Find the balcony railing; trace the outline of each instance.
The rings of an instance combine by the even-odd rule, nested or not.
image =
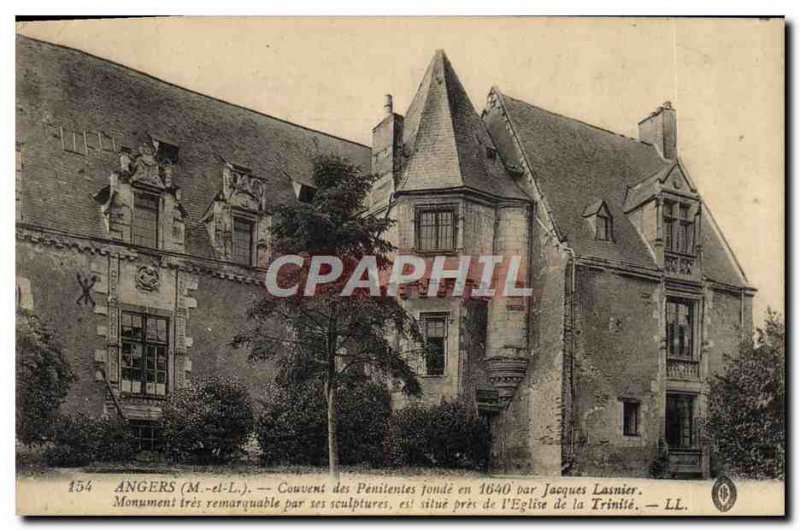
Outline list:
[[[700,377],[699,361],[689,359],[667,358],[667,377],[671,379],[686,380],[698,380]]]
[[[664,269],[667,274],[671,276],[682,277],[694,277],[698,271],[697,266],[697,261],[695,256],[669,251],[664,251]]]

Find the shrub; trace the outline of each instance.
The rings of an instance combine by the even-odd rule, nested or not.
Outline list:
[[[717,470],[746,477],[759,478],[783,478],[785,466],[785,332],[783,319],[776,313],[768,310],[767,319],[763,327],[757,330],[757,338],[754,344],[749,342],[742,345],[738,357],[726,357],[727,368],[725,374],[712,378],[709,395],[709,414],[707,426],[712,443],[712,457]]]
[[[137,442],[129,425],[123,420],[117,417],[109,418],[96,418],[81,414],[59,416],[50,429],[50,438],[53,445],[44,452],[45,461],[51,466],[76,467],[98,462],[122,462],[132,460],[137,452]]]
[[[163,438],[166,451],[169,457],[180,462],[202,464],[227,462],[242,449],[251,431],[253,422],[253,409],[251,400],[243,385],[227,378],[212,377],[195,382],[173,393],[163,409]]]
[[[669,468],[669,451],[667,443],[663,437],[659,437],[658,442],[657,456],[651,464],[650,469],[650,473],[653,478],[660,479],[666,479],[670,477]]]
[[[323,466],[327,463],[328,456],[327,439],[327,406],[321,382],[312,380],[297,381],[277,389],[266,404],[257,424],[257,435],[262,451],[263,464],[285,464]],[[359,464],[382,465],[384,460],[382,447],[386,423],[391,412],[389,394],[382,385],[362,381],[343,383],[337,392],[338,422],[337,428],[340,463],[348,465]]]
[[[19,308],[16,315],[16,435],[19,440],[27,444],[44,441],[55,420],[59,406],[65,397],[74,378],[72,371],[52,330],[41,322],[33,313]]]
[[[414,404],[394,413],[386,438],[386,452],[392,464],[396,466],[419,466],[443,468],[456,468],[484,470],[488,463],[490,440],[488,426],[478,416],[472,407],[460,401],[452,401],[433,406]]]

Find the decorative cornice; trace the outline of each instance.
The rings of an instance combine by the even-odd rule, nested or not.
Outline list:
[[[38,227],[16,224],[16,240],[25,241],[35,244],[62,249],[72,249],[83,253],[104,256],[116,256],[120,258],[133,261],[143,256],[157,256],[160,260],[160,266],[190,273],[199,274],[246,284],[257,285],[264,285],[259,274],[264,272],[260,269],[255,269],[245,273],[243,267],[212,260],[177,253],[158,250],[133,248],[121,243],[95,238],[59,233]]]

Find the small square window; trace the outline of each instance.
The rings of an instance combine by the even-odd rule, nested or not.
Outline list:
[[[173,164],[177,164],[179,149],[177,146],[161,141],[156,141],[157,147],[156,158],[159,162]]]
[[[162,447],[162,434],[163,430],[161,424],[153,421],[137,420],[131,420],[129,424],[134,433],[134,437],[138,445],[138,451],[159,451]]]
[[[639,435],[639,414],[640,406],[639,402],[628,400],[623,401],[623,434],[627,436],[635,436]]]
[[[300,185],[299,189],[297,194],[299,201],[306,203],[312,203],[316,190],[315,188],[305,185]]]

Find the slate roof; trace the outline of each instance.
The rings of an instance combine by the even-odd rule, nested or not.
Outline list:
[[[414,98],[404,118],[403,140],[405,153],[409,156],[405,165],[398,191],[411,191],[458,188],[464,187],[504,198],[519,199],[530,199],[519,187],[508,174],[498,156],[493,142],[445,54],[442,50],[438,50],[431,61]]]
[[[22,223],[105,239],[99,206],[91,197],[108,185],[111,172],[119,168],[119,154],[95,148],[84,155],[65,152],[52,132],[60,127],[81,132],[103,131],[115,135],[116,141],[136,150],[150,135],[179,146],[179,161],[174,173],[174,181],[181,189],[181,201],[188,213],[186,228],[186,253],[212,259],[214,255],[205,227],[200,220],[214,197],[221,190],[223,159],[248,168],[267,182],[268,206],[296,200],[291,181],[309,182],[313,157],[321,153],[334,153],[348,158],[366,171],[370,171],[370,147],[306,128],[192,91],[83,52],[17,35],[16,73],[17,142],[22,145],[23,179],[19,192]],[[47,122],[56,127],[45,134]]]
[[[665,160],[651,144],[608,131],[549,111],[503,94],[495,89],[504,109],[558,228],[566,237],[569,244],[579,256],[592,257],[648,268],[655,268],[656,264],[646,242],[623,212],[627,189],[651,177],[668,173],[674,167],[674,161]],[[747,280],[704,204],[701,237],[703,248],[703,272],[706,277],[727,284],[740,287],[748,286]],[[584,217],[584,212],[604,200],[613,219],[613,241],[596,241],[591,225]]]

